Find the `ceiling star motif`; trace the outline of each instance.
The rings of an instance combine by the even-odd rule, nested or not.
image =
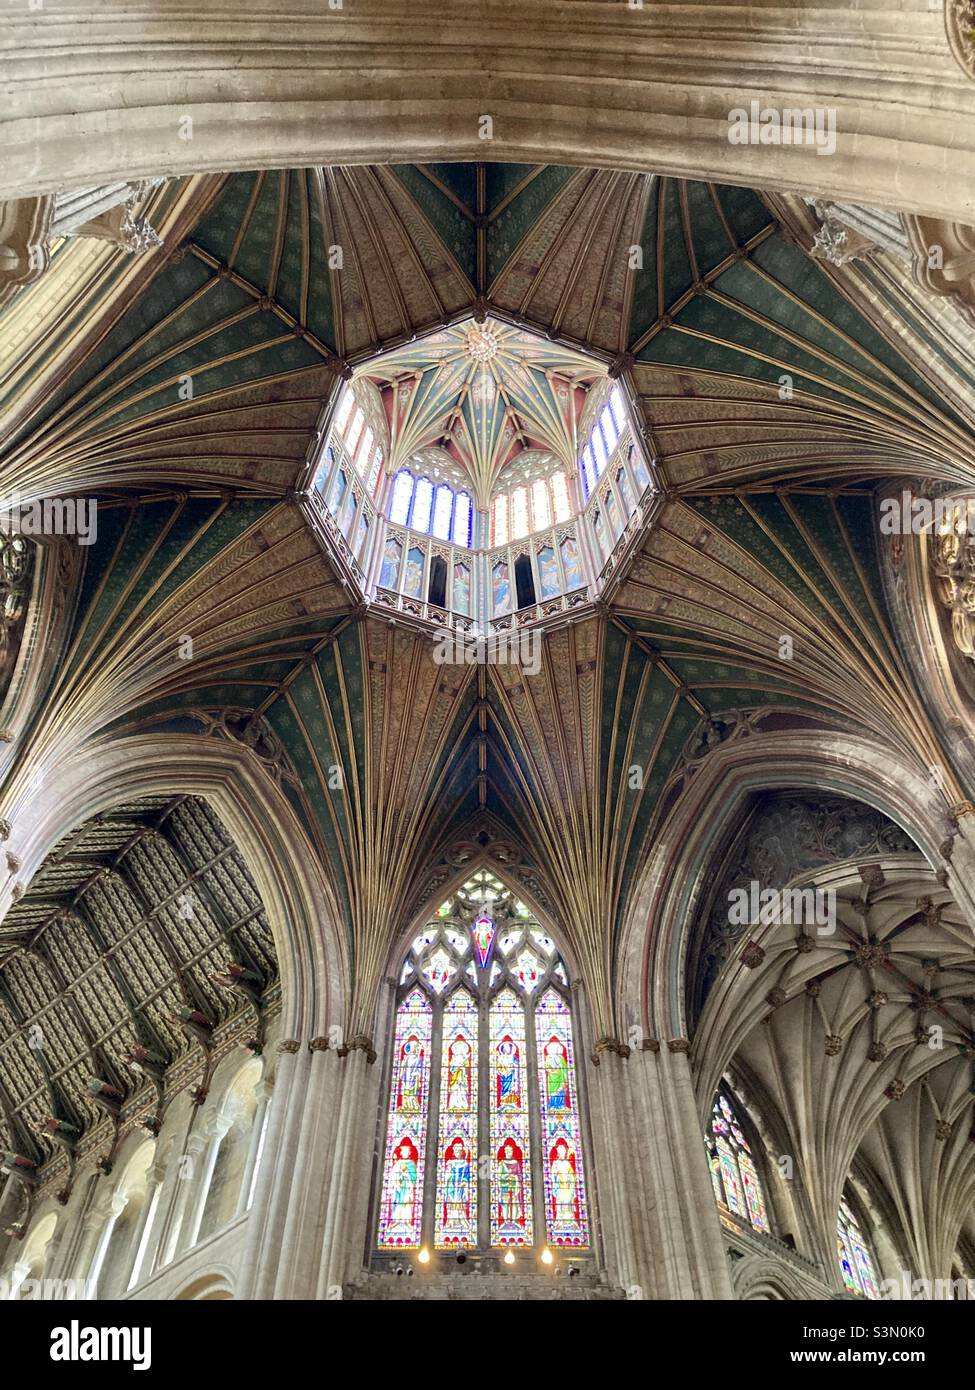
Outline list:
[[[357,374],[385,387],[389,395],[390,469],[406,465],[423,447],[443,446],[466,473],[476,506],[486,509],[503,470],[529,450],[542,451],[567,470],[574,470],[580,447],[578,426],[589,387],[606,378],[606,365],[522,329],[491,318],[447,327],[364,365]]]

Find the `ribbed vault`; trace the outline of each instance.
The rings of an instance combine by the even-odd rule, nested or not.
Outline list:
[[[957,1243],[972,1182],[970,1073],[973,1044],[970,1003],[975,977],[969,935],[956,908],[920,860],[900,856],[879,863],[841,865],[794,880],[836,892],[836,929],[832,934],[801,923],[750,926],[742,949],[729,958],[706,1003],[694,1051],[702,1097],[713,1092],[723,1068],[733,1056],[760,1082],[768,1102],[785,1127],[812,1236],[831,1265],[835,1245],[835,1218],[843,1188],[860,1145],[920,1243],[908,1253],[919,1260],[918,1269],[945,1268]]]

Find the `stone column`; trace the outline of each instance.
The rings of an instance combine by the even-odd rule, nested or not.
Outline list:
[[[241,1217],[247,1210],[247,1203],[257,1165],[263,1159],[261,1143],[268,1106],[272,1091],[271,1084],[265,1076],[254,1089],[257,1102],[251,1130],[249,1149],[236,1206],[235,1217]]]
[[[344,1069],[341,1103],[336,1130],[329,1197],[323,1233],[316,1297],[321,1299],[341,1297],[342,1288],[362,1268],[368,1235],[370,1182],[375,1154],[379,1076],[371,1046],[365,1045],[349,1051],[341,1063]]]
[[[590,1074],[597,1191],[609,1276],[634,1299],[708,1299],[733,1297],[690,1076],[685,1040],[662,1045],[649,1040],[631,1053],[617,1044],[597,1046],[598,1064]]]
[[[44,1262],[40,1278],[52,1279],[57,1277],[57,1270],[66,1241],[67,1231],[67,1224],[63,1217],[58,1222],[52,1235],[45,1248]]]
[[[262,1160],[247,1228],[241,1279],[236,1292],[239,1299],[266,1299],[274,1296],[286,1238],[293,1242],[293,1220],[291,1216],[291,1198],[299,1170],[311,1164],[307,1150],[301,1146],[302,1134],[308,1129],[313,1115],[324,1106],[324,1055],[305,1046],[296,1039],[284,1039],[277,1044],[278,1057]],[[319,1169],[325,1167],[319,1155]]]
[[[102,1267],[112,1235],[118,1220],[124,1210],[128,1200],[126,1194],[117,1192],[112,1196],[110,1208],[98,1239],[95,1251],[87,1277],[93,1281],[98,1286]]]
[[[179,1239],[178,1246],[180,1253],[193,1248],[197,1242],[220,1148],[233,1123],[231,1116],[219,1114],[211,1118],[202,1137],[206,1145],[206,1156],[199,1174],[194,1184],[193,1200],[189,1218]]]
[[[187,1136],[183,1152],[177,1162],[175,1176],[175,1189],[170,1210],[167,1228],[162,1237],[160,1249],[159,1269],[170,1263],[181,1249],[180,1238],[194,1196],[199,1190],[198,1185],[202,1169],[201,1159],[207,1145],[207,1136],[201,1132],[191,1133]]]
[[[242,1262],[244,1272],[237,1297],[288,1299],[340,1297],[343,1285],[361,1268],[366,1235],[369,1182],[373,1159],[378,1080],[371,1047],[363,1040],[348,1048],[329,1048],[326,1038],[317,1038],[295,1052],[296,1044],[284,1042],[268,1114],[268,1125]]]
[[[153,1272],[162,1267],[163,1262],[171,1257],[171,1252],[167,1254],[177,1208],[188,1180],[187,1171],[188,1143],[200,1110],[194,1105],[189,1111],[182,1128],[181,1152],[175,1153],[176,1144],[170,1145],[168,1141],[161,1156],[158,1150],[154,1165],[165,1163],[166,1169],[162,1181],[157,1216],[143,1263],[144,1277],[148,1278]]]
[[[647,1254],[653,1243],[650,1232],[656,1195],[642,1191],[648,1156],[637,1157],[633,1124],[628,1114],[629,1061],[617,1046],[599,1043],[587,1074],[594,1154],[590,1182],[594,1190],[593,1211],[598,1218],[607,1270],[613,1283],[628,1290],[631,1296],[651,1298],[655,1295]]]
[[[71,1271],[65,1270],[65,1277],[72,1277],[77,1280],[84,1280],[90,1277],[95,1251],[106,1220],[106,1215],[102,1201],[98,1199],[103,1195],[96,1184],[91,1204],[81,1219],[80,1226],[80,1237],[71,1261]]]
[[[135,1274],[140,1279],[144,1270],[152,1268],[147,1258],[149,1254],[147,1234],[148,1221],[155,1216],[154,1207],[159,1207],[165,1175],[165,1168],[158,1155],[148,1170],[145,1196],[133,1240],[132,1257],[127,1266],[125,1287],[121,1292],[126,1292]],[[142,1251],[143,1241],[146,1241],[146,1249]],[[140,1263],[140,1250],[142,1258]]]

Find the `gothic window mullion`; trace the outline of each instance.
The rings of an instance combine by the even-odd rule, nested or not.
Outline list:
[[[542,1099],[538,1083],[538,1061],[535,1010],[529,1000],[526,1009],[526,1023],[529,1112],[529,1129],[534,1170],[537,1176],[533,1186],[533,1212],[534,1244],[541,1249],[547,1245],[544,1170],[544,1137],[542,1127]]]
[[[443,1033],[444,1001],[438,998],[433,1005],[433,1028],[432,1032],[428,1112],[426,1131],[425,1178],[423,1195],[421,1244],[429,1249],[433,1244],[434,1226],[434,1212],[439,1166],[439,1127]]]
[[[490,1067],[489,992],[483,985],[479,989],[478,1014],[478,1068],[479,1088],[477,1185],[478,1197],[478,1247],[486,1251],[491,1245],[491,1171],[492,1167],[490,1117]],[[482,1161],[487,1155],[487,1162]]]

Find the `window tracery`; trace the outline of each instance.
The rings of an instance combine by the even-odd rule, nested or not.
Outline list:
[[[400,973],[388,1092],[377,1237],[378,1249],[416,1249],[430,1241],[437,1250],[549,1246],[582,1250],[590,1248],[590,1223],[568,976],[555,944],[526,908],[487,870],[480,870],[443,906],[410,945]]]
[[[764,1193],[751,1149],[728,1091],[722,1088],[715,1096],[706,1144],[713,1187],[719,1210],[725,1210],[748,1223],[757,1231],[767,1234],[771,1232]]]
[[[844,1196],[841,1200],[837,1220],[837,1246],[839,1266],[844,1285],[853,1293],[875,1301],[881,1297],[875,1270],[875,1264],[869,1245],[849,1204]]]
[[[431,535],[460,546],[470,547],[473,512],[471,497],[466,491],[456,491],[444,482],[435,486],[429,477],[424,476],[417,478],[408,468],[402,468],[395,474],[388,517],[393,524]]]

